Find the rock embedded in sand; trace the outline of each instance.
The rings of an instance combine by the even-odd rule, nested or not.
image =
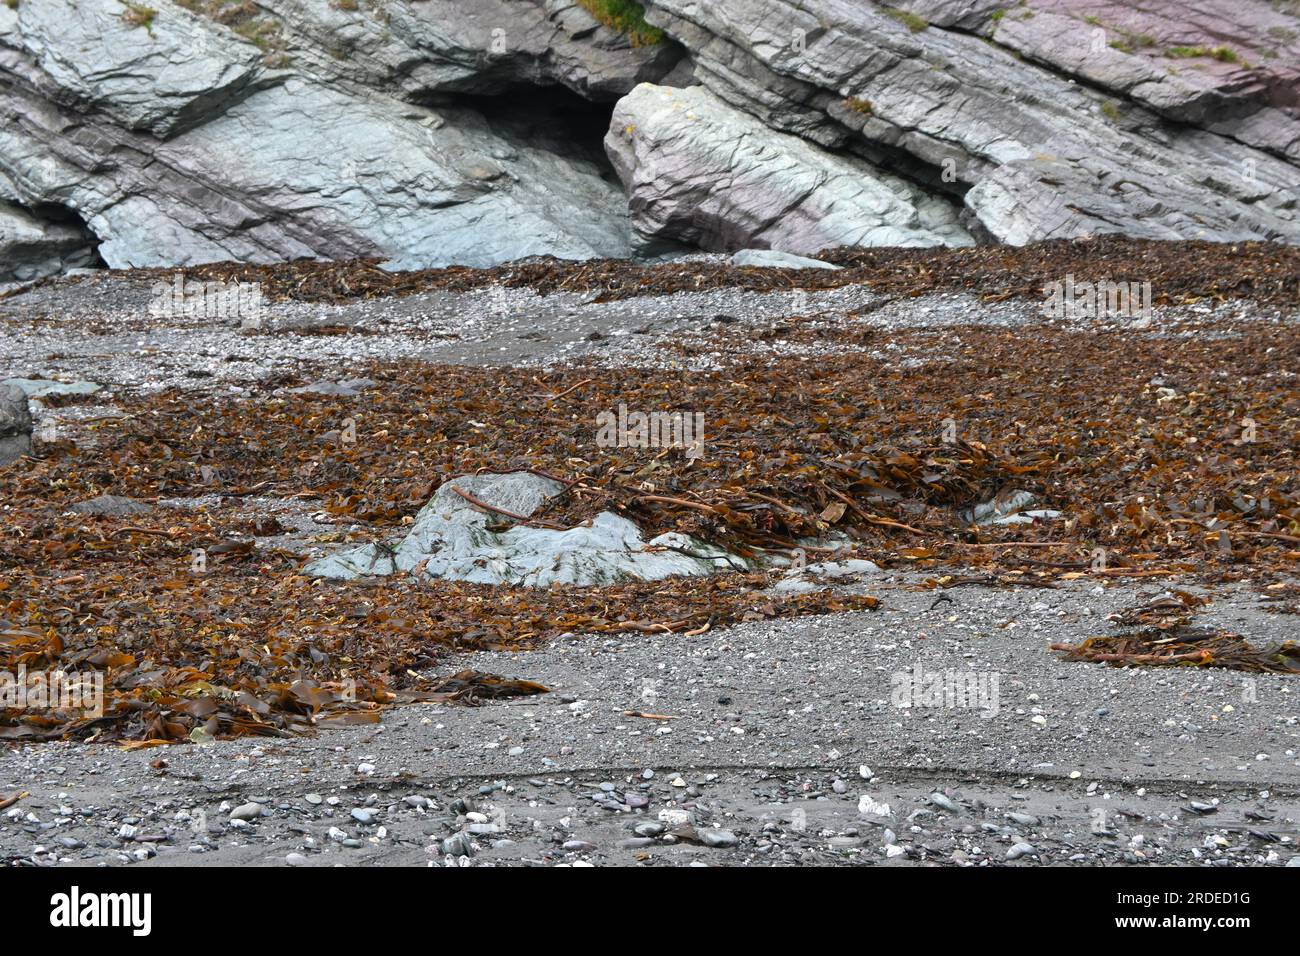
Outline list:
[[[311,561],[304,573],[321,577],[346,579],[362,576],[416,572],[426,577],[492,584],[544,586],[554,583],[597,585],[629,580],[657,580],[675,575],[700,575],[749,567],[745,560],[673,531],[646,541],[637,525],[613,513],[601,512],[587,525],[562,530],[521,523],[500,513],[530,516],[565,489],[559,482],[527,472],[456,477],[444,483],[415,519],[405,539],[392,546],[370,545]],[[492,507],[480,508],[470,498]]]

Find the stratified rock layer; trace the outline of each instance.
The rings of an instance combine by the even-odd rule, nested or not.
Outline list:
[[[571,0],[282,0],[233,4],[224,0],[23,0],[0,12],[0,282],[95,262],[92,245],[111,267],[182,265],[215,260],[378,257],[393,267],[493,264],[537,254],[616,257],[688,243],[730,251],[745,245],[811,252],[827,244],[1008,242],[1116,233],[1145,238],[1300,241],[1300,14],[1290,0],[1025,0],[709,0],[644,0],[646,17],[667,39],[637,46]],[[629,194],[625,195],[600,150],[606,111],[621,96],[607,142]],[[656,104],[673,97],[714,125],[710,130]],[[94,235],[90,247],[71,233],[82,224]]]
[[[679,89],[644,84],[618,102],[606,146],[629,195],[629,208],[634,228],[646,239],[670,239],[712,251],[758,247],[805,254],[840,246],[916,246],[972,244],[972,238],[958,222],[956,209],[949,202],[926,195],[921,189],[856,157],[836,154],[796,137],[767,129],[757,118],[731,107],[703,87]]]
[[[169,265],[228,259],[251,261],[379,256],[395,266],[484,265],[544,253],[573,258],[629,253],[624,197],[600,165],[562,141],[562,129],[541,138],[488,122],[480,112],[457,103],[432,105],[439,95],[460,90],[489,93],[520,83],[561,84],[595,97],[610,98],[671,69],[680,53],[671,44],[637,51],[572,5],[495,0],[474,5],[423,3],[344,11],[323,0],[292,0],[243,33],[173,3],[159,3],[145,26],[116,0],[27,0],[15,10],[0,5],[0,198],[29,207],[56,205],[75,210],[101,240],[100,253],[114,267]]]
[[[1122,53],[1128,35],[1114,27],[1100,36],[1089,19],[1102,4],[1064,1],[1016,6],[982,0],[918,0],[897,10],[863,0],[647,0],[648,18],[692,50],[696,77],[718,96],[769,125],[831,147],[852,149],[957,193],[990,236],[1011,243],[1112,232],[1157,239],[1300,239],[1296,166],[1286,161],[1295,150],[1296,88],[1265,96],[1254,78],[1255,99],[1230,96],[1239,80],[1235,75],[1210,76],[1192,68],[1227,53],[1188,58],[1177,52],[1159,59]],[[1258,1],[1197,3],[1203,26],[1183,29],[1191,39],[1210,33],[1207,11],[1218,11],[1224,23],[1233,22],[1242,6],[1251,9],[1252,37],[1275,35],[1273,77],[1285,80],[1295,68],[1294,32],[1300,20]],[[1057,73],[1089,70],[1121,95],[1117,99]],[[1225,113],[1195,107],[1216,101],[1236,104]],[[1172,23],[1177,4],[1154,4]]]

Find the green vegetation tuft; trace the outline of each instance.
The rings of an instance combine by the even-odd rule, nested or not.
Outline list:
[[[650,46],[663,42],[664,32],[646,22],[644,8],[633,0],[577,0],[598,22],[627,36],[633,46]]]
[[[853,111],[865,116],[870,116],[875,115],[871,101],[856,97],[850,97],[844,101],[844,106]]]
[[[1177,46],[1168,48],[1164,52],[1167,57],[1174,58],[1190,58],[1207,57],[1223,62],[1246,65],[1242,57],[1234,50],[1229,47],[1221,46],[1210,48],[1203,46]]]
[[[882,12],[904,25],[913,33],[921,32],[928,28],[929,22],[922,17],[911,12],[894,8],[886,7]]]
[[[289,58],[285,51],[285,45],[279,21],[268,14],[252,0],[174,0],[177,4],[197,15],[207,18],[232,30],[242,38],[258,47],[264,54],[263,63],[270,67],[288,66]]]
[[[147,32],[152,33],[152,24],[158,12],[152,8],[123,0],[125,9],[122,15],[122,20],[132,27],[143,27]]]
[[[1115,101],[1107,100],[1101,104],[1100,110],[1108,119],[1117,122],[1121,119],[1123,114]]]

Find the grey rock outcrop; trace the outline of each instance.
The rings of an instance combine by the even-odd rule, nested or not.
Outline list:
[[[1146,87],[1147,99],[1116,99],[1058,73],[1082,69],[1094,35],[1082,3],[1059,2],[1049,11],[964,0],[929,0],[903,5],[905,12],[862,0],[722,0],[707,4],[686,0],[647,0],[647,18],[692,50],[696,77],[716,95],[773,127],[833,148],[850,149],[955,193],[992,238],[1011,243],[1112,232],[1148,238],[1269,239],[1300,241],[1296,166],[1284,160],[1291,147],[1259,148],[1256,137],[1226,135],[1212,116],[1193,126],[1197,112],[1170,101],[1163,116],[1153,109],[1161,85]],[[1140,89],[1150,70],[1138,63],[1110,71],[1117,88]],[[1273,139],[1286,141],[1295,107],[1271,107],[1285,111],[1271,126]],[[1062,10],[1072,11],[1041,36],[1025,25]],[[1050,70],[1021,53],[1037,43],[1043,62],[1055,60]],[[1199,6],[1228,14],[1225,3],[1202,0]],[[1274,11],[1292,26],[1300,26],[1297,17]],[[1061,41],[1047,52],[1048,32]],[[1254,10],[1263,0],[1245,0]]]
[[[730,250],[745,244],[808,252],[832,243],[1024,242],[1111,232],[1149,238],[1300,241],[1300,11],[1281,0],[1025,0],[644,0],[646,18],[666,39],[641,44],[598,22],[577,0],[249,0],[23,0],[0,12],[0,283],[91,263],[97,251],[110,266],[177,266],[215,260],[376,257],[392,266],[491,265],[540,253],[579,258],[677,249],[670,239]],[[607,140],[626,195],[599,147],[606,128],[597,106],[620,100]],[[660,107],[656,95],[687,104],[716,129]]]
[[[423,101],[434,95],[450,93],[493,95],[530,86],[558,84],[592,100],[614,100],[641,82],[656,81],[667,74],[685,54],[673,43],[633,46],[625,36],[602,26],[573,0],[438,0],[377,4],[359,3],[356,10],[343,9],[329,0],[280,0],[274,5],[277,26],[302,69],[319,78],[348,80],[372,88],[391,90],[403,98]]]
[[[760,120],[727,104],[702,86],[680,89],[644,84],[618,102],[605,145],[628,192],[632,225],[645,239],[677,241],[709,250],[731,251],[756,246],[804,255],[839,246],[902,246],[969,245],[973,240],[959,222],[953,205],[856,157],[830,152],[798,137],[769,130]]]
[[[316,560],[303,569],[307,574],[334,579],[412,572],[429,577],[484,583],[544,586],[554,583],[590,585],[632,580],[654,580],[677,575],[700,575],[747,567],[743,560],[680,534],[666,533],[647,541],[631,521],[604,511],[587,525],[563,530],[513,523],[504,530],[493,530],[499,519],[457,493],[456,488],[482,502],[516,515],[530,516],[564,489],[558,482],[525,472],[496,475],[463,476],[445,482],[414,520],[406,537],[392,547],[369,545]]]
[[[102,241],[99,253],[113,267],[176,265],[226,259],[251,261],[376,256],[401,269],[458,263],[483,266],[537,254],[576,258],[629,253],[624,197],[603,166],[565,142],[564,130],[518,122],[495,123],[459,101],[435,104],[434,95],[470,88],[481,94],[525,81],[567,85],[595,96],[614,97],[641,79],[667,73],[681,53],[669,44],[638,51],[570,4],[496,1],[477,5],[472,17],[448,3],[395,4],[348,13],[323,0],[288,1],[241,33],[203,13],[211,3],[158,3],[145,23],[115,0],[27,0],[16,9],[0,8],[0,197],[29,208],[48,205],[74,209]]]
[[[31,437],[33,426],[31,415],[26,396],[19,389],[0,384],[0,465],[6,465],[30,453],[32,449]]]
[[[739,267],[780,268],[837,270],[842,267],[819,260],[771,250],[755,249],[744,249],[735,253],[731,258],[732,264]]]
[[[72,269],[92,266],[96,260],[92,237],[78,225],[43,221],[20,207],[0,201],[0,283],[29,281]]]

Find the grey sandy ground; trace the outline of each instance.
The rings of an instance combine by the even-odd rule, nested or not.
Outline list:
[[[32,792],[0,821],[0,856],[48,862],[159,865],[274,865],[627,863],[756,865],[802,863],[905,865],[928,862],[1043,864],[1284,864],[1300,855],[1300,699],[1290,678],[1193,669],[1131,670],[1062,662],[1045,645],[1107,631],[1105,615],[1159,588],[1077,582],[1054,590],[957,588],[943,594],[905,589],[901,578],[881,577],[857,585],[883,599],[881,610],[738,626],[701,635],[573,636],[533,653],[477,653],[447,662],[544,682],[552,694],[481,706],[413,706],[389,711],[382,726],[325,731],[314,737],[233,741],[141,751],[61,743],[10,749],[0,754],[0,790]],[[1264,612],[1255,589],[1217,588],[1202,620],[1268,641],[1296,635],[1295,618]],[[915,675],[918,664],[925,675],[973,671],[983,683],[969,706],[935,706],[899,695],[900,675]],[[664,837],[685,822],[718,846]],[[886,816],[860,812],[862,796],[889,807]],[[231,822],[232,811],[258,803],[252,822]],[[626,711],[675,717],[655,721]]]
[[[595,363],[708,371],[738,357],[713,349],[709,332],[722,324],[764,335],[750,338],[751,361],[814,361],[820,352],[850,348],[842,342],[804,343],[789,341],[772,330],[793,314],[830,326],[849,322],[885,333],[969,325],[1015,327],[1045,322],[1039,302],[1019,299],[988,303],[961,292],[889,298],[858,285],[819,292],[758,293],[724,289],[597,303],[593,293],[540,296],[529,290],[497,287],[465,293],[439,291],[398,299],[365,300],[337,305],[282,303],[265,307],[257,330],[241,329],[241,320],[182,316],[150,317],[151,290],[148,282],[114,275],[77,284],[38,288],[0,301],[0,377],[87,378],[120,390],[183,386],[194,391],[238,395],[240,388],[274,375],[302,371],[347,380],[371,363],[407,359],[439,363],[544,367],[584,360]],[[1243,302],[1157,309],[1133,330],[1140,334],[1203,334],[1231,320],[1295,322],[1300,309],[1282,310]],[[884,341],[860,347],[866,352],[895,361],[924,361],[936,355],[908,355],[898,344]],[[312,334],[323,327],[352,334]],[[686,346],[669,352],[662,344]],[[1129,319],[1109,325],[1134,326]]]
[[[1045,645],[1107,632],[1105,616],[1167,586],[1078,582],[1056,589],[915,591],[902,578],[879,576],[857,585],[884,600],[878,612],[749,624],[699,635],[574,636],[525,655],[477,653],[443,662],[541,681],[553,694],[483,706],[409,707],[388,711],[383,726],[326,731],[315,737],[232,741],[130,752],[108,746],[57,743],[0,750],[0,793],[31,792],[0,817],[0,860],[120,865],[603,864],[941,863],[1282,865],[1300,856],[1300,711],[1294,679],[1209,670],[1122,670],[1060,661]],[[259,333],[240,332],[236,322],[148,318],[148,286],[114,278],[102,284],[41,289],[0,303],[0,376],[94,378],[114,392],[184,383],[199,393],[230,395],[266,376],[308,368],[346,379],[371,358],[544,366],[584,357],[605,363],[714,365],[708,349],[666,360],[654,343],[706,332],[717,321],[762,327],[794,312],[837,323],[853,312],[883,331],[941,325],[1037,322],[1035,304],[1014,300],[990,306],[956,294],[889,301],[857,287],[820,294],[754,295],[725,290],[597,305],[586,296],[539,298],[524,290],[431,295],[337,307],[275,306]],[[1253,585],[1217,589],[1202,618],[1263,642],[1300,636],[1295,616],[1264,613]],[[924,675],[974,671],[985,694],[969,706],[896,706],[895,685],[919,665]],[[1164,317],[1193,322],[1242,317],[1278,322],[1296,317],[1236,304]],[[102,414],[103,405],[38,410],[44,426],[76,436],[78,416]],[[768,359],[812,357],[777,339],[760,346]],[[304,336],[312,325],[355,325],[354,336]],[[667,715],[672,721],[629,716],[625,710]]]

